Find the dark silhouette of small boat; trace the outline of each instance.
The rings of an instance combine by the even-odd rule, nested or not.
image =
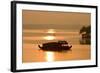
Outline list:
[[[70,48],[73,47],[71,46],[73,45],[69,46],[67,41],[59,41],[57,42],[50,42],[42,44],[42,46],[38,45],[39,48],[45,51],[58,51],[71,50]]]

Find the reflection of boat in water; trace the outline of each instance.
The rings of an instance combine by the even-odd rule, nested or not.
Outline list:
[[[42,44],[42,46],[38,45],[39,48],[46,51],[57,51],[70,50],[70,49],[72,46],[73,45],[69,46],[68,43],[65,41],[59,41],[57,42],[50,42]]]

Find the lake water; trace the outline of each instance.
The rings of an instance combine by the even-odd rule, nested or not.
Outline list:
[[[65,30],[61,30],[55,29],[57,30],[51,29],[47,29],[43,30],[44,29],[40,30],[23,30],[23,46],[22,59],[23,63],[38,62],[45,62],[60,61],[75,60],[86,60],[91,58],[91,50],[90,45],[81,45],[79,41],[80,40],[80,36],[78,31],[71,31]],[[39,49],[38,45],[40,45],[44,43],[51,42],[55,42],[59,40],[63,40],[68,41],[68,43],[72,45],[72,46],[71,50],[67,51],[60,52],[48,51],[44,51]]]

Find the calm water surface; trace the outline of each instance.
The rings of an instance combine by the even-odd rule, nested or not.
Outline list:
[[[77,31],[73,31],[61,30],[47,29],[49,30],[24,30],[23,33],[23,46],[22,59],[23,63],[38,62],[45,62],[60,61],[75,60],[85,60],[90,59],[91,53],[90,45],[80,45],[79,41],[80,37],[79,33]],[[64,40],[70,42],[68,43],[72,45],[72,46],[71,50],[67,51],[60,52],[46,51],[40,50],[38,46],[39,44],[41,45],[43,43],[55,41],[59,41],[57,40]]]

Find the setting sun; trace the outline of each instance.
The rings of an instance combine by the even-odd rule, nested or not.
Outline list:
[[[45,36],[44,39],[47,40],[54,40],[56,38],[53,36]]]
[[[55,30],[54,29],[50,29],[46,32],[49,33],[55,33]]]

